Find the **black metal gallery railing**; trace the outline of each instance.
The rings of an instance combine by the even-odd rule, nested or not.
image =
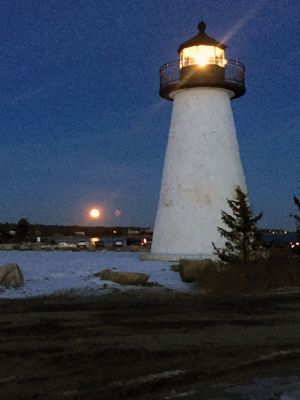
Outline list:
[[[239,97],[245,93],[245,69],[244,65],[237,60],[228,60],[224,68],[224,74],[222,78],[218,81],[213,81],[211,86],[217,86],[225,88],[231,90],[235,93],[235,97]],[[181,87],[198,86],[205,86],[205,84],[188,85],[180,83],[180,61],[176,60],[165,64],[161,67],[159,71],[160,75],[160,93],[163,97],[168,98],[170,91],[178,89]],[[203,69],[199,69],[199,74],[205,74],[205,66]],[[209,80],[205,83],[209,85]]]

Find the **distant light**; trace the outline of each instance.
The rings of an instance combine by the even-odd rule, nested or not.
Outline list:
[[[145,244],[147,244],[147,239],[145,237],[143,240],[144,245]]]
[[[290,242],[290,245],[292,249],[296,247],[297,245],[297,247],[300,246],[300,242]]]
[[[96,243],[100,241],[101,239],[97,237],[94,237],[89,240],[93,243]]]
[[[100,216],[100,210],[95,208],[93,209],[91,209],[90,212],[90,216],[93,218],[99,218]]]
[[[117,232],[118,231],[114,230],[113,233],[116,234]]]

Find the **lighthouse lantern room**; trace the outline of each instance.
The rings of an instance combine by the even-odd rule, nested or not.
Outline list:
[[[206,25],[202,20],[198,25],[199,33],[189,40],[180,45],[178,50],[180,57],[180,68],[188,66],[195,65],[203,67],[209,64],[212,65],[216,65],[220,67],[224,67],[226,63],[224,51],[226,48],[226,46],[210,37],[205,33]]]
[[[237,186],[246,191],[246,186],[240,158],[231,106],[231,100],[242,96],[245,92],[245,68],[239,61],[226,59],[226,45],[206,35],[206,25],[202,20],[198,26],[199,32],[195,36],[181,44],[178,49],[179,59],[164,65],[160,68],[160,96],[173,102],[173,107],[167,148],[165,158],[158,208],[154,228],[151,251],[148,256],[149,259],[174,261],[182,258],[191,259],[214,258],[212,241],[220,248],[223,243],[216,226],[220,225],[221,210],[227,210],[227,199],[233,197]]]

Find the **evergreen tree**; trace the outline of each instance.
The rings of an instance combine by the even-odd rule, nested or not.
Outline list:
[[[25,238],[29,231],[30,225],[26,218],[21,218],[18,222],[16,228],[16,235],[18,239],[18,240],[22,241]]]
[[[228,263],[240,262],[244,263],[255,258],[255,254],[260,246],[259,241],[259,237],[256,226],[257,221],[261,219],[263,214],[261,213],[254,217],[248,201],[247,195],[238,187],[236,190],[236,195],[235,199],[227,200],[228,205],[232,211],[232,215],[225,212],[226,211],[221,211],[221,218],[224,224],[229,229],[218,227],[218,230],[221,236],[225,238],[225,244],[224,248],[217,248],[213,242],[213,246],[216,254],[221,261]]]
[[[294,214],[290,215],[293,217],[296,223],[296,230],[299,238],[300,236],[300,215]],[[295,195],[293,198],[294,202],[300,212],[300,201]]]

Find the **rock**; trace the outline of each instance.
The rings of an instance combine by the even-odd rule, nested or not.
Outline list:
[[[15,288],[23,286],[24,282],[23,274],[22,273],[18,265],[18,264],[13,263],[9,263],[4,265],[0,267],[0,285],[7,287],[13,287]]]
[[[0,250],[9,250],[7,251],[13,250],[13,244],[1,244],[0,246]]]
[[[112,271],[108,269],[106,269],[97,274],[103,280],[108,280],[119,284],[128,285],[145,285],[149,279],[149,275],[144,273],[126,272],[118,272]]]
[[[180,260],[179,267],[179,271],[181,278],[184,282],[194,283],[195,282],[199,282],[201,273],[210,269],[212,269],[216,270],[216,266],[214,262],[210,259],[205,259],[201,260]]]
[[[21,251],[26,251],[31,250],[29,246],[30,245],[24,244],[22,244],[24,243],[20,244],[19,248],[17,249]]]
[[[170,266],[170,270],[176,272],[180,272],[179,264],[174,264]]]

